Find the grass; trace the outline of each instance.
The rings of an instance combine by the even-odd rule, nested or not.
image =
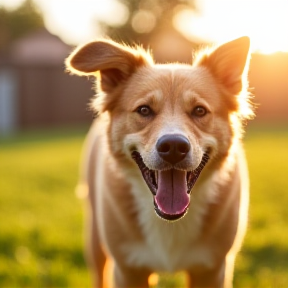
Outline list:
[[[84,136],[86,131],[83,129],[75,131],[66,131],[60,130],[43,133],[28,133],[0,140],[0,287],[56,287],[67,287],[72,288],[91,287],[90,279],[83,256],[83,241],[82,237],[83,215],[82,203],[75,197],[74,188],[77,181],[79,157]],[[273,287],[288,287],[288,231],[287,227],[288,211],[287,207],[288,199],[288,147],[288,129],[268,129],[251,127],[245,140],[251,178],[251,202],[249,228],[242,250],[237,258],[234,281],[236,288]],[[162,288],[182,288],[183,279],[182,275],[174,277],[162,275],[158,286]]]
[[[239,255],[236,265],[235,282],[235,287],[288,287],[288,231],[287,227],[288,211],[287,207],[288,199],[288,173],[288,128],[284,129],[277,129],[277,127],[270,127],[270,129],[251,129],[248,134],[245,140],[245,144],[249,167],[251,180],[251,199],[249,228],[242,251]]]
[[[0,170],[1,176],[0,189],[1,193],[0,204],[0,287],[88,287],[90,283],[82,253],[82,213],[81,204],[74,195],[74,188],[77,181],[79,155],[84,135],[84,131],[76,133],[58,133],[24,135],[0,142]]]

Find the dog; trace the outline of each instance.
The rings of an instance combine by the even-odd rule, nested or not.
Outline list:
[[[97,115],[86,140],[80,186],[88,192],[90,212],[87,220],[88,234],[87,255],[95,276],[94,285],[98,288],[106,288],[109,281],[103,276],[104,264],[108,258],[113,264],[113,287],[122,288],[149,287],[148,279],[151,273],[185,271],[187,275],[187,287],[232,287],[234,261],[245,233],[248,210],[249,181],[245,157],[241,142],[244,123],[254,115],[248,87],[247,75],[250,55],[250,39],[245,36],[209,49],[205,49],[197,54],[192,64],[155,64],[150,53],[139,47],[132,48],[106,39],[92,42],[77,48],[66,60],[66,66],[70,73],[82,76],[95,76],[97,93],[91,104]]]

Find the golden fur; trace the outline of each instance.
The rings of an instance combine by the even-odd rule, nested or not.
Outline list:
[[[104,264],[108,257],[113,263],[113,281],[116,288],[148,287],[148,277],[153,272],[165,271],[172,272],[185,270],[188,277],[187,287],[232,287],[234,260],[245,232],[247,217],[249,184],[245,158],[241,143],[243,121],[253,116],[247,89],[247,73],[249,58],[249,38],[243,37],[207,51],[199,53],[192,65],[180,64],[155,64],[149,54],[140,48],[132,48],[107,40],[101,40],[89,43],[75,50],[66,61],[67,69],[77,75],[94,75],[97,79],[97,93],[92,106],[99,115],[92,126],[86,141],[80,187],[88,188],[90,208],[88,223],[89,228],[88,257],[95,276],[94,286],[100,288],[107,288],[107,280],[103,279]],[[197,171],[203,169],[190,194],[183,193],[187,187],[189,171]],[[141,176],[143,166],[155,176],[154,185],[157,193],[153,196],[148,187],[150,182]],[[166,146],[175,140],[185,146],[178,151],[182,156],[178,159]],[[169,189],[164,179],[180,185]],[[153,197],[158,207],[158,217],[154,210]],[[206,166],[203,160],[206,154],[210,157]],[[167,173],[171,171],[172,180],[168,178]],[[165,140],[164,146],[159,145]]]

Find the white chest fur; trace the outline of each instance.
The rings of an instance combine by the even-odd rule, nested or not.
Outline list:
[[[213,257],[209,250],[198,240],[202,225],[202,219],[209,203],[215,199],[215,185],[211,185],[211,182],[207,183],[204,182],[198,185],[191,196],[190,208],[184,218],[177,221],[169,223],[161,219],[155,214],[152,201],[152,197],[145,184],[138,180],[132,182],[132,187],[139,213],[139,221],[143,231],[144,241],[137,243],[127,243],[123,244],[122,248],[125,255],[127,264],[140,267],[145,266],[157,271],[164,271],[173,272],[177,270],[183,270],[195,265],[203,265],[208,267],[213,266]],[[141,183],[139,188],[139,182]]]

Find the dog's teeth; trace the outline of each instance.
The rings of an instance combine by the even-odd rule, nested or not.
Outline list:
[[[158,186],[158,172],[159,171],[155,170],[155,175],[154,173],[155,177],[155,181]]]

